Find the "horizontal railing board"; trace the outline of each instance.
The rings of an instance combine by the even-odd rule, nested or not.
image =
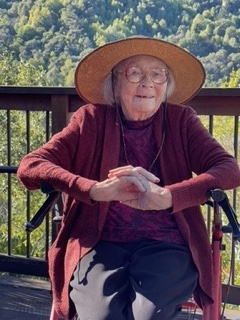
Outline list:
[[[44,259],[28,258],[16,256],[11,256],[0,254],[0,272],[5,272],[24,275],[48,278],[48,270],[47,263]]]
[[[59,100],[63,96],[68,96],[68,112],[73,112],[86,103],[78,96],[74,87],[24,87],[4,86],[0,86],[0,109],[13,110],[33,110],[52,111],[52,97],[59,96]],[[213,115],[240,115],[240,88],[202,88],[194,98],[184,104],[192,106],[196,110],[198,114]]]

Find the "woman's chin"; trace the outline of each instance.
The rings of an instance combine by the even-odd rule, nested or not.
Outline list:
[[[136,115],[134,116],[139,119],[136,120],[143,120],[146,119],[150,117],[157,111],[159,107],[156,107],[156,105],[152,103],[148,103],[144,102],[146,103],[142,103],[135,106],[133,104],[133,109],[132,107],[133,112],[132,116]],[[140,119],[139,118],[140,116]]]

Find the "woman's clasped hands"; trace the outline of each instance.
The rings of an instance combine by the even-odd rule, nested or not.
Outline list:
[[[108,179],[101,182],[98,182],[91,187],[90,194],[91,199],[97,201],[117,201],[134,208],[144,210],[163,210],[172,207],[172,199],[171,192],[167,189],[159,186],[160,179],[150,172],[141,167],[134,167],[129,165],[109,170]]]

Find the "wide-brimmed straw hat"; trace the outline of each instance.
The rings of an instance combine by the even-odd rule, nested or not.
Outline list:
[[[95,49],[84,57],[79,63],[75,72],[75,86],[78,94],[85,102],[89,102],[94,104],[99,103],[104,103],[102,84],[113,68],[116,64],[125,59],[137,55],[149,55],[159,59],[164,62],[172,74],[174,79],[175,86],[171,94],[167,100],[172,103],[183,103],[191,99],[201,88],[205,79],[205,71],[200,61],[190,53],[175,45],[165,41],[141,36],[137,36],[114,41],[106,44]]]

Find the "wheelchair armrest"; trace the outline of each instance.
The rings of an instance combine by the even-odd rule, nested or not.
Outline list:
[[[45,183],[45,182],[41,184],[40,189],[43,193],[48,194],[52,192],[54,192],[56,191],[49,183]]]
[[[29,233],[36,229],[36,228],[40,226],[48,212],[50,212],[53,208],[57,202],[61,194],[61,192],[56,190],[50,185],[46,183],[43,183],[40,188],[43,193],[47,193],[48,195],[46,199],[30,221],[25,223],[25,231]]]

